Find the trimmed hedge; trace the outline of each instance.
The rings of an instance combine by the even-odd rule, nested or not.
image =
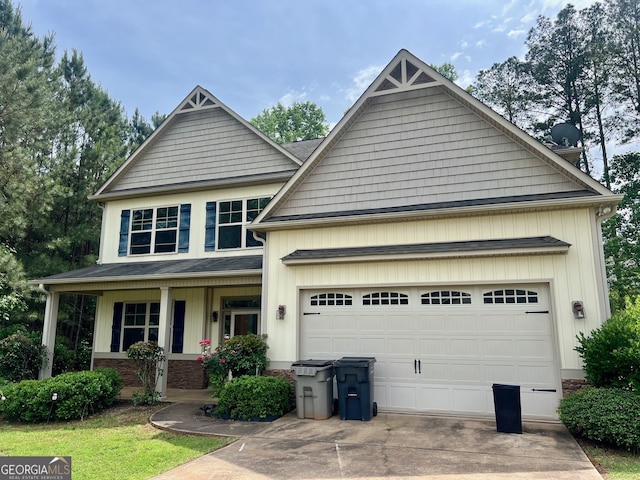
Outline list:
[[[80,419],[90,413],[99,411],[115,403],[122,388],[122,379],[114,369],[98,369],[88,372],[77,372],[61,374],[55,377],[38,380],[25,380],[18,383],[9,384],[2,388],[6,400],[0,403],[0,412],[6,419],[15,421],[36,423],[53,420],[61,420]]]
[[[561,400],[558,411],[561,420],[572,434],[608,444],[634,452],[640,451],[640,393],[610,388],[585,387]]]
[[[218,416],[223,416],[238,420],[250,420],[274,418],[280,417],[289,411],[289,398],[292,387],[290,383],[280,377],[242,376],[225,383],[220,393],[216,411]]]

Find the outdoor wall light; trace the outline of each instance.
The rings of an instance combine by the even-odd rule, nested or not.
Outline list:
[[[285,317],[286,310],[286,306],[284,305],[279,305],[276,314],[276,318],[279,320],[283,320]]]
[[[212,311],[211,314],[211,318],[212,322],[217,322],[218,320],[218,311]]]
[[[573,301],[572,304],[572,310],[574,314],[574,318],[579,319],[584,319],[585,317],[585,312],[584,307],[582,301]]]

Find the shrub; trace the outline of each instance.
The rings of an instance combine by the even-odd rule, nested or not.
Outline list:
[[[639,393],[610,388],[598,388],[588,386],[561,400],[558,411],[561,420],[572,434],[612,445],[621,448],[637,452],[640,448],[640,397]]]
[[[210,353],[210,344],[207,339],[200,342],[203,349],[203,354],[201,358],[210,377],[210,383],[211,389],[218,392],[231,370],[233,378],[245,375],[258,375],[268,365],[266,335],[246,334],[248,335],[239,335],[225,341]]]
[[[0,340],[0,377],[13,382],[17,382],[27,379],[37,379],[40,368],[46,360],[46,348],[22,333],[16,333]]]
[[[591,332],[587,337],[583,332],[577,337],[579,345],[574,349],[583,357],[585,376],[594,387],[609,387],[632,390],[640,390],[640,297],[633,303],[628,303],[626,309],[617,313],[608,320],[599,328]]]
[[[39,380],[24,380],[18,383],[8,384],[3,387],[3,393],[6,399],[0,404],[0,411],[6,419],[24,422],[40,422],[52,420],[65,420],[82,418],[89,413],[101,410],[113,404],[117,399],[122,387],[122,380],[114,369],[99,369],[91,372],[78,372],[62,374],[56,377]]]
[[[87,370],[90,368],[91,353],[91,348],[88,343],[84,341],[79,343],[78,348],[75,350],[69,347],[64,339],[57,337],[54,349],[54,356],[52,370],[54,376],[63,373]]]
[[[232,419],[247,420],[273,418],[281,416],[289,411],[289,398],[291,390],[290,383],[279,377],[242,376],[225,383],[220,393],[217,408],[218,415],[227,415]]]
[[[160,392],[156,391],[157,381],[159,376],[163,375],[163,370],[158,366],[165,360],[164,349],[153,342],[137,342],[130,346],[127,351],[127,357],[134,360],[137,367],[136,374],[142,385],[144,391],[134,393],[132,397],[134,405],[146,404],[153,405],[157,404],[160,396]]]

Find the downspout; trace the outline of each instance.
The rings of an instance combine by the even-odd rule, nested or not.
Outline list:
[[[595,212],[595,221],[594,243],[596,246],[596,256],[599,269],[598,281],[600,293],[602,300],[601,315],[602,323],[611,317],[611,310],[609,298],[609,291],[606,270],[606,260],[604,254],[602,227],[603,221],[612,217],[617,213],[615,207],[605,205],[599,207]]]

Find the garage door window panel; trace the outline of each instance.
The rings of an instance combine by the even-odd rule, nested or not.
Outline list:
[[[521,289],[501,289],[483,293],[483,300],[484,304],[538,304],[539,302],[538,292]]]
[[[397,292],[385,291],[383,292],[376,292],[364,295],[362,296],[363,306],[391,305],[409,305],[409,298],[407,294]]]
[[[422,305],[468,305],[472,303],[471,294],[466,292],[447,290],[440,291],[435,291],[426,293],[420,296]]]
[[[340,293],[326,292],[328,293],[322,293],[311,296],[310,301],[311,306],[353,306],[353,298],[351,295]]]

